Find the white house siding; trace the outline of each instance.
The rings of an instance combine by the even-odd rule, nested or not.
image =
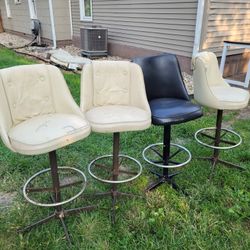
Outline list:
[[[109,42],[119,44],[156,51],[169,52],[175,53],[178,55],[190,57],[192,54],[194,39],[197,5],[198,0],[126,0],[93,0],[93,22],[84,22],[80,21],[79,0],[72,0],[73,36],[76,38],[80,36],[80,27],[95,25],[100,25],[109,29]]]

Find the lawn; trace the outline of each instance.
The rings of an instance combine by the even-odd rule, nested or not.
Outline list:
[[[250,249],[250,134],[250,117],[248,113],[241,115],[237,112],[229,112],[225,114],[224,121],[243,136],[243,143],[238,148],[221,153],[222,157],[229,161],[241,163],[247,170],[242,172],[221,166],[217,168],[213,180],[209,182],[210,164],[197,159],[198,156],[211,154],[211,150],[198,145],[194,139],[194,132],[202,127],[215,126],[215,114],[213,110],[205,109],[203,117],[198,120],[179,125],[173,127],[172,140],[185,146],[192,152],[193,159],[183,170],[182,174],[176,177],[176,183],[185,191],[186,195],[177,192],[167,185],[163,185],[156,190],[146,195],[146,199],[120,199],[117,205],[117,220],[115,226],[110,223],[109,213],[107,209],[110,205],[110,199],[86,199],[82,197],[73,203],[70,207],[92,204],[98,204],[99,208],[91,212],[71,217],[66,221],[74,243],[73,249],[103,249],[108,250],[128,249],[135,250],[180,249]],[[22,195],[21,188],[27,179],[36,172],[47,167],[48,163],[47,155],[31,156],[25,156],[13,153],[0,142],[0,192],[17,192],[17,196],[11,206],[7,208],[0,207],[0,249],[6,250],[21,249],[66,249],[67,245],[61,226],[58,221],[53,221],[26,234],[22,235],[16,233],[16,229],[48,214],[50,209],[35,206],[26,202]],[[98,183],[87,174],[87,164],[95,157],[112,152],[112,135],[92,133],[88,138],[59,150],[58,155],[60,165],[72,165],[79,164],[82,171],[87,175],[88,181],[86,193],[108,189],[108,185]],[[153,178],[149,172],[150,166],[142,160],[142,151],[147,145],[162,141],[162,127],[152,127],[146,131],[122,133],[121,138],[121,151],[140,160],[144,167],[143,174],[135,181],[121,186],[121,190],[129,190],[135,193],[142,194],[149,181]],[[36,63],[35,61],[16,54],[8,49],[0,48],[0,68],[16,65]],[[72,73],[63,72],[74,99],[79,103],[80,76]]]

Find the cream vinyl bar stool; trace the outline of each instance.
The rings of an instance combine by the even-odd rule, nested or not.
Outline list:
[[[56,210],[47,217],[19,230],[19,232],[25,232],[30,230],[34,227],[47,222],[55,218],[61,221],[67,239],[70,243],[70,237],[64,219],[66,216],[95,208],[91,206],[65,210],[61,206],[72,201],[82,194],[86,185],[86,178],[83,172],[76,168],[68,167],[58,167],[57,163],[56,150],[85,138],[90,134],[90,126],[80,109],[74,101],[70,93],[62,74],[59,69],[54,66],[44,64],[40,65],[17,66],[0,70],[0,128],[2,141],[11,151],[26,155],[37,155],[49,153],[50,168],[42,170],[31,177],[25,184],[23,188],[23,193],[27,201],[35,205],[43,207],[52,207]],[[71,181],[61,183],[64,179],[61,177],[68,176],[70,172]],[[70,188],[74,195],[63,193]],[[38,193],[43,193],[46,197],[37,197]],[[47,182],[46,187],[44,182]]]
[[[142,71],[140,67],[134,63],[123,61],[95,61],[91,64],[86,64],[83,69],[81,80],[81,108],[91,125],[92,131],[100,133],[113,133],[113,155],[105,155],[97,158],[90,163],[88,169],[91,176],[96,179],[102,182],[107,183],[112,185],[111,190],[105,193],[99,195],[111,195],[112,199],[112,223],[115,219],[115,206],[117,196],[130,196],[131,194],[124,193],[117,191],[117,184],[125,183],[135,179],[142,173],[142,167],[139,161],[129,156],[123,155],[119,153],[119,144],[120,132],[131,131],[135,131],[147,129],[151,124],[151,112],[147,101]]]
[[[242,141],[242,139],[238,133],[226,128],[222,128],[222,120],[223,110],[236,110],[244,108],[248,105],[249,99],[249,92],[240,88],[232,87],[223,79],[219,70],[217,58],[213,52],[201,52],[194,57],[192,62],[194,71],[193,70],[194,90],[194,97],[197,102],[207,107],[212,108],[217,110],[217,116],[216,127],[205,128],[198,130],[195,134],[195,139],[202,145],[213,149],[213,156],[204,158],[212,162],[212,170],[210,179],[218,162],[226,166],[241,169],[243,168],[241,166],[219,159],[219,150],[226,150],[234,148],[240,145]]]

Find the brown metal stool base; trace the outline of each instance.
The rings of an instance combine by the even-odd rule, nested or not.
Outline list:
[[[124,196],[125,197],[134,197],[143,198],[142,196],[131,193],[127,193],[114,190],[111,189],[111,190],[107,192],[96,193],[93,195],[98,196],[110,196],[112,200],[112,203],[110,211],[111,213],[111,221],[113,225],[115,222],[115,214],[116,208],[117,198]],[[116,190],[116,187],[115,188]]]
[[[214,175],[215,169],[217,166],[217,164],[220,164],[230,168],[235,168],[242,171],[246,170],[245,168],[233,163],[219,159],[220,158],[210,157],[199,157],[198,159],[210,161],[212,163],[210,176],[209,180],[210,179],[211,181]]]
[[[23,193],[26,200],[31,203],[37,206],[48,207],[52,207],[55,209],[53,213],[48,216],[25,227],[17,230],[18,233],[25,233],[38,226],[49,222],[53,219],[59,219],[64,230],[65,236],[67,240],[70,245],[72,244],[67,227],[64,221],[66,217],[71,215],[80,213],[80,212],[93,210],[97,206],[88,206],[70,209],[64,210],[62,206],[74,200],[82,194],[85,189],[86,185],[86,178],[83,172],[78,169],[74,168],[66,167],[58,167],[57,162],[56,151],[49,152],[50,169],[45,169],[37,173],[27,180],[23,188]],[[60,184],[58,170],[71,171],[77,172],[82,178],[82,180],[75,181],[68,183]],[[33,187],[32,182],[35,178],[47,172],[51,172],[52,182],[52,187]],[[77,185],[82,183],[82,188],[76,195],[72,197],[67,200],[62,201],[61,194],[61,189]],[[52,193],[49,197],[51,199],[51,203],[42,203],[31,198],[30,197],[30,193]]]
[[[118,132],[113,134],[113,155],[108,155],[102,156],[95,159],[89,164],[88,169],[89,174],[94,178],[99,181],[106,183],[111,184],[111,190],[107,192],[103,192],[94,194],[94,196],[111,196],[112,200],[111,211],[111,219],[112,223],[115,223],[115,210],[117,198],[122,196],[131,197],[140,197],[139,195],[135,195],[131,193],[127,193],[121,192],[117,190],[117,185],[120,184],[129,182],[139,177],[142,172],[142,167],[139,161],[129,156],[119,154],[119,143],[120,135]],[[122,167],[124,159],[128,159],[136,164],[137,168],[136,170],[128,170]],[[112,169],[104,164],[97,163],[98,160],[108,159],[112,158]],[[103,178],[98,176],[98,174],[94,173],[94,168],[100,169],[106,173],[109,177]],[[130,176],[126,178],[120,177],[123,175]]]
[[[81,207],[72,209],[64,210],[56,210],[50,215],[27,226],[23,228],[18,229],[17,232],[20,233],[24,233],[28,232],[34,228],[41,225],[49,222],[53,219],[59,219],[62,225],[64,230],[65,236],[69,244],[72,245],[72,244],[67,227],[65,223],[65,218],[68,216],[79,213],[85,211],[90,211],[97,207],[93,206],[87,206],[85,207]]]
[[[219,159],[219,156],[220,150],[227,150],[232,149],[239,146],[242,142],[242,139],[239,134],[229,129],[223,128],[222,127],[222,122],[223,110],[218,110],[217,112],[216,127],[214,128],[215,127],[206,128],[198,130],[195,134],[195,138],[197,142],[206,147],[213,149],[213,156],[209,157],[198,157],[198,159],[207,160],[211,162],[212,163],[211,170],[210,179],[209,177],[210,181],[214,175],[215,169],[218,163],[219,164],[224,165],[224,166],[241,170],[245,170],[245,168],[233,163]],[[228,134],[232,135],[238,138],[238,142],[232,142],[234,141],[224,139],[225,135],[227,135]],[[198,136],[202,136],[211,140],[209,144],[204,142],[198,138]],[[210,135],[205,132],[210,130],[211,131],[215,130],[215,135]],[[221,146],[221,142],[225,144],[225,146]]]

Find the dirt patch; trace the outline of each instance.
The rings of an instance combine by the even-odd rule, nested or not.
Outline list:
[[[8,193],[0,192],[0,209],[3,208],[10,207],[17,195],[17,193],[16,192]]]

